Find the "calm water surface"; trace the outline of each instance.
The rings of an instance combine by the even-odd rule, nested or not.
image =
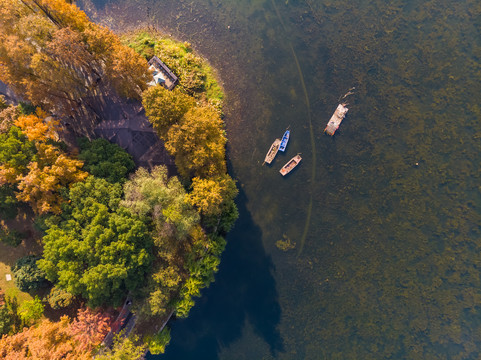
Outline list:
[[[189,42],[218,69],[227,93],[226,115],[231,173],[238,179],[240,219],[228,237],[228,245],[215,283],[205,291],[187,320],[172,322],[172,342],[162,359],[472,359],[481,358],[481,187],[480,180],[481,146],[481,2],[477,0],[334,0],[120,0],[82,4],[93,18],[117,29],[151,25]],[[347,118],[334,138],[321,134],[339,99],[352,85],[356,87]],[[290,125],[291,139],[286,154],[279,154],[272,166],[260,166],[269,145]],[[277,170],[296,153],[302,153],[303,163],[285,179]],[[274,244],[285,236],[297,244],[295,249],[283,252]]]

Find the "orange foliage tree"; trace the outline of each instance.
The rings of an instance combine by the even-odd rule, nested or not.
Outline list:
[[[40,214],[50,212],[59,213],[62,199],[59,195],[60,189],[66,187],[75,182],[81,181],[87,177],[88,173],[81,171],[84,162],[69,157],[54,144],[57,138],[58,123],[41,110],[37,110],[36,115],[21,116],[13,123],[35,148],[35,155],[29,154],[30,158],[17,165],[18,161],[12,164],[9,158],[16,158],[20,154],[13,154],[12,151],[8,152],[0,165],[0,183],[10,183],[18,187],[17,199],[29,203],[35,212]],[[23,139],[18,135],[15,143],[20,143]],[[29,161],[28,165],[24,165],[25,161]]]
[[[110,330],[111,317],[101,312],[94,312],[87,308],[83,310],[79,309],[77,317],[70,326],[70,332],[73,337],[78,343],[77,350],[86,351],[92,351],[103,340],[105,336]]]
[[[150,75],[147,62],[133,50],[123,45],[115,34],[104,27],[91,23],[84,12],[63,0],[0,0],[0,80],[8,84],[17,92],[36,105],[60,115],[70,115],[79,120],[89,112],[89,106],[95,105],[95,98],[112,90],[125,97],[140,99],[140,94],[147,86]]]
[[[52,322],[48,320],[44,320],[37,325],[25,329],[21,332],[11,336],[4,336],[0,341],[0,358],[6,360],[21,360],[25,359],[48,360],[88,360],[92,359],[92,351],[98,346],[105,335],[108,331],[110,327],[104,325],[103,315],[92,314],[87,311],[79,311],[79,318],[73,322],[66,316],[62,317],[59,322]],[[79,334],[79,331],[87,331],[87,335],[83,334]]]

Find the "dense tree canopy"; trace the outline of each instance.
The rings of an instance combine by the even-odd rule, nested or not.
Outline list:
[[[50,290],[50,292],[47,297],[47,300],[49,304],[52,309],[59,309],[71,305],[74,299],[74,296],[66,291],[62,289],[55,286]]]
[[[115,339],[112,349],[105,349],[102,354],[96,357],[97,360],[143,360],[146,351],[146,347],[142,345],[137,345],[138,339],[127,338],[125,339],[119,337]]]
[[[18,314],[23,322],[23,323],[27,325],[31,325],[41,318],[44,312],[44,306],[42,302],[37,295],[34,299],[25,301],[21,303],[18,309]]]
[[[121,44],[118,38],[107,28],[91,23],[85,14],[74,5],[61,0],[0,0],[0,79],[33,103],[49,111],[55,110],[59,115],[83,115],[88,108],[86,103],[101,93],[114,89],[122,96],[140,98],[141,91],[145,89],[150,75],[146,61],[133,50]],[[83,98],[83,103],[78,100]]]
[[[27,136],[17,126],[11,126],[7,133],[0,134],[0,184],[15,183],[18,177],[26,174],[28,165],[34,158],[37,151],[34,143],[28,140]]]
[[[192,191],[188,196],[188,200],[192,205],[196,206],[203,215],[220,215],[225,209],[226,205],[235,198],[238,192],[234,181],[227,173],[221,176],[210,178],[201,178],[197,177],[192,180]]]
[[[26,292],[30,291],[35,290],[48,285],[48,283],[45,277],[45,273],[39,269],[37,265],[37,261],[40,257],[29,255],[18,260],[12,270],[14,274],[16,286],[21,290]]]
[[[148,302],[142,311],[151,315],[162,315],[168,312],[171,299],[178,290],[182,280],[187,276],[183,267],[184,250],[193,229],[199,226],[199,215],[186,201],[186,191],[176,177],[168,178],[166,167],[154,167],[151,173],[141,167],[125,185],[125,200],[121,203],[137,216],[149,219],[152,224],[152,235],[154,239],[154,247],[153,251],[155,258],[153,272],[145,289]]]
[[[142,96],[142,102],[148,117],[161,139],[166,140],[168,131],[171,126],[180,122],[186,112],[195,106],[195,100],[191,97],[182,93],[176,89],[170,91],[161,86],[153,86],[146,90]]]
[[[51,225],[43,239],[44,245],[43,259],[39,261],[39,267],[46,273],[47,279],[74,295],[80,295],[88,300],[90,306],[95,307],[104,304],[120,304],[128,291],[133,291],[143,284],[146,272],[150,270],[151,262],[150,250],[152,242],[145,224],[119,204],[122,192],[119,184],[112,184],[103,179],[98,179],[91,176],[86,181],[75,184],[70,190],[68,196],[69,202],[62,215],[62,220],[56,225]]]
[[[16,297],[4,296],[3,292],[0,289],[0,338],[4,335],[10,335],[17,332],[21,330],[23,324],[21,319],[18,313],[18,303]]]
[[[192,176],[202,176],[200,177],[220,175],[226,173],[225,156],[225,151],[226,139],[223,121],[222,121],[218,112],[213,107],[202,107],[198,108],[193,108],[186,113],[180,123],[172,126],[168,132],[168,139],[165,145],[167,150],[174,156],[177,168],[179,172],[183,177],[188,178]]]
[[[143,217],[147,216],[151,218],[158,234],[165,232],[173,235],[180,240],[184,239],[189,233],[192,227],[199,222],[199,216],[195,210],[186,202],[186,192],[177,177],[168,178],[167,168],[162,166],[157,166],[149,173],[145,168],[140,168],[125,185],[125,200],[121,203],[128,208],[134,213]]]
[[[84,162],[84,169],[89,172],[93,176],[106,179],[108,181],[113,183],[126,181],[128,174],[134,170],[135,166],[132,156],[119,146],[101,138],[90,141],[86,138],[82,138],[78,140],[80,151],[78,158]]]
[[[84,166],[82,162],[68,156],[57,144],[57,123],[39,109],[36,115],[26,115],[18,117],[7,133],[0,134],[0,185],[10,184],[16,188],[16,199],[29,203],[35,212],[40,214],[50,212],[59,213],[61,204],[63,200],[59,194],[61,190],[71,184],[84,179],[88,174],[80,170]]]
[[[105,320],[103,315],[83,311],[79,311],[79,317],[72,322],[67,316],[63,316],[59,322],[52,322],[48,320],[41,321],[38,325],[26,328],[21,332],[11,336],[7,336],[0,339],[0,358],[7,360],[25,360],[29,359],[42,360],[91,360],[93,355],[92,350],[98,346],[108,330]]]
[[[97,345],[101,343],[105,336],[110,330],[111,317],[101,312],[96,312],[89,309],[79,309],[76,317],[70,325],[69,329],[72,336],[74,338],[78,341],[77,351],[93,351]]]

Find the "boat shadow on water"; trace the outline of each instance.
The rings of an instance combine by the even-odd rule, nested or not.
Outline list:
[[[278,329],[281,314],[275,280],[273,276],[274,266],[270,257],[265,252],[262,242],[262,231],[254,222],[246,207],[247,197],[241,188],[236,201],[240,215],[233,229],[227,238],[227,246],[222,258],[220,269],[216,276],[216,280],[210,287],[202,292],[202,297],[196,300],[196,304],[187,319],[173,321],[171,331],[172,340],[165,353],[162,357],[150,356],[146,359],[206,359],[210,360],[219,359],[219,352],[235,342],[242,337],[244,328],[248,321],[256,334],[267,343],[273,356],[284,349],[283,342]]]

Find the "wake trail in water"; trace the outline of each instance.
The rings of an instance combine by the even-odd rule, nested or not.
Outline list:
[[[309,203],[307,210],[307,214],[303,232],[301,239],[300,244],[299,250],[297,256],[301,255],[303,249],[310,225],[312,213],[313,199],[312,188],[315,182],[316,168],[316,151],[314,133],[312,123],[311,111],[309,98],[302,70],[295,51],[293,47],[291,42],[289,42],[290,49],[294,58],[304,94],[307,108],[310,137],[312,153],[312,161],[311,184],[310,198]],[[275,10],[277,16],[285,32],[288,33],[286,26],[283,21],[274,0],[271,0],[273,6]]]

